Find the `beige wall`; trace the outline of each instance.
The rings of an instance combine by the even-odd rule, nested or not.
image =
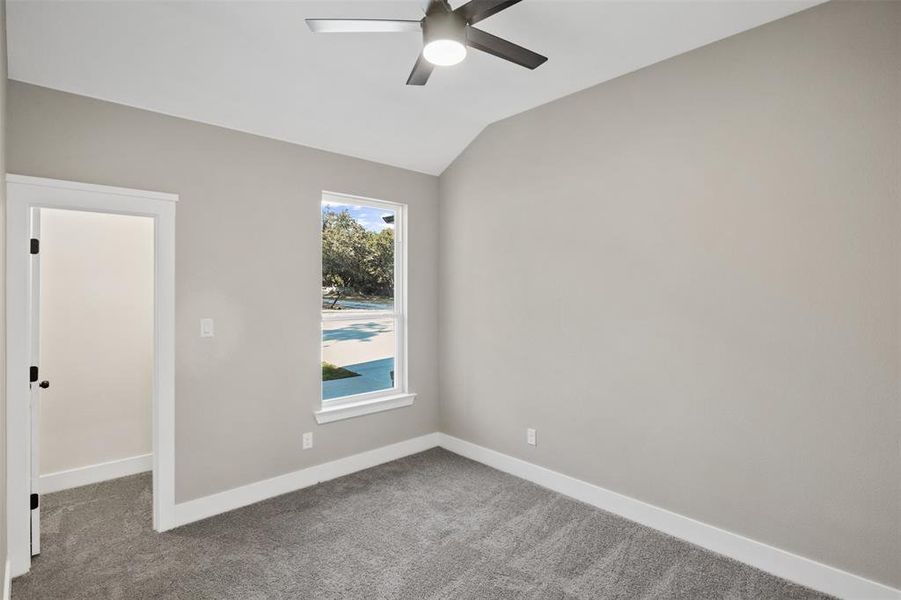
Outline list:
[[[154,299],[154,224],[152,218],[65,210],[42,209],[41,214],[41,375],[51,381],[51,387],[41,394],[40,434],[40,473],[45,474],[152,453],[152,394]]]
[[[9,172],[180,194],[176,220],[176,501],[182,502],[437,430],[437,178],[320,151],[11,81],[9,88]],[[318,426],[313,416],[320,394],[320,197],[322,189],[409,203],[409,375],[411,389],[419,394],[414,406]],[[199,319],[214,317],[216,338],[199,338]],[[300,450],[304,431],[314,431],[314,449]]]
[[[675,58],[490,126],[441,178],[441,428],[445,432],[896,587],[901,583],[901,406],[899,380],[899,322],[901,122],[901,2],[833,2]],[[525,427],[537,427],[539,446],[526,446]]]

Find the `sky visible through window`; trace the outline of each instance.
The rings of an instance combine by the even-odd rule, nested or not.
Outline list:
[[[393,228],[393,224],[387,224],[382,217],[393,214],[390,210],[326,201],[322,201],[322,211],[330,210],[334,212],[347,211],[353,219],[369,231],[378,232],[387,228]]]

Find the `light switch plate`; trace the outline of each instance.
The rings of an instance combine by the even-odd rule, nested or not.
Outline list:
[[[202,318],[200,321],[200,337],[214,337],[214,322],[212,318]]]

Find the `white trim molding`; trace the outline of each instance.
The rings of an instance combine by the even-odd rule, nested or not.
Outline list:
[[[11,579],[10,562],[8,559],[5,561],[4,570],[3,593],[2,600],[11,600]]]
[[[41,494],[45,494],[92,484],[146,472],[153,470],[152,453],[142,455],[41,475],[39,482],[39,489]]]
[[[329,406],[327,402],[322,403],[324,407],[314,413],[317,423],[322,424],[355,417],[413,405],[416,395],[411,393],[384,396],[356,402],[344,402]]]
[[[317,484],[424,451],[437,446],[439,433],[432,433],[325,463],[303,469],[208,496],[175,505],[175,526],[184,525]]]
[[[6,174],[6,182],[27,185],[33,185],[45,188],[49,187],[68,190],[92,192],[101,191],[106,194],[112,194],[124,196],[173,202],[177,202],[179,198],[178,194],[140,190],[79,182],[12,174]]]
[[[51,208],[144,216],[154,218],[154,318],[153,415],[153,528],[159,532],[172,528],[175,502],[175,214],[178,195],[18,175],[7,173],[6,264],[6,424],[7,487],[6,492],[7,548],[12,578],[23,574],[30,569],[31,513],[28,499],[32,488],[30,433],[31,429],[31,403],[27,371],[30,364],[31,312],[29,302],[31,255],[28,251],[32,209]]]
[[[562,494],[734,559],[795,583],[842,598],[892,600],[901,599],[901,591],[847,572],[716,527],[566,475],[440,432],[438,445],[454,453],[542,486]]]

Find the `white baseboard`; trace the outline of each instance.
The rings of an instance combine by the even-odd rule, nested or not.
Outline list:
[[[10,561],[7,559],[5,562],[4,574],[3,589],[3,593],[2,600],[10,600],[11,596],[11,572]]]
[[[439,445],[447,450],[547,488],[557,492],[729,557],[775,575],[813,589],[847,599],[901,599],[901,591],[719,528],[551,470],[439,432]]]
[[[152,454],[147,454],[48,474],[40,476],[39,483],[40,494],[45,494],[82,486],[145,472],[152,470]]]
[[[304,469],[223,492],[175,505],[175,527],[183,525],[320,483],[427,450],[438,445],[438,433],[432,433]]]

